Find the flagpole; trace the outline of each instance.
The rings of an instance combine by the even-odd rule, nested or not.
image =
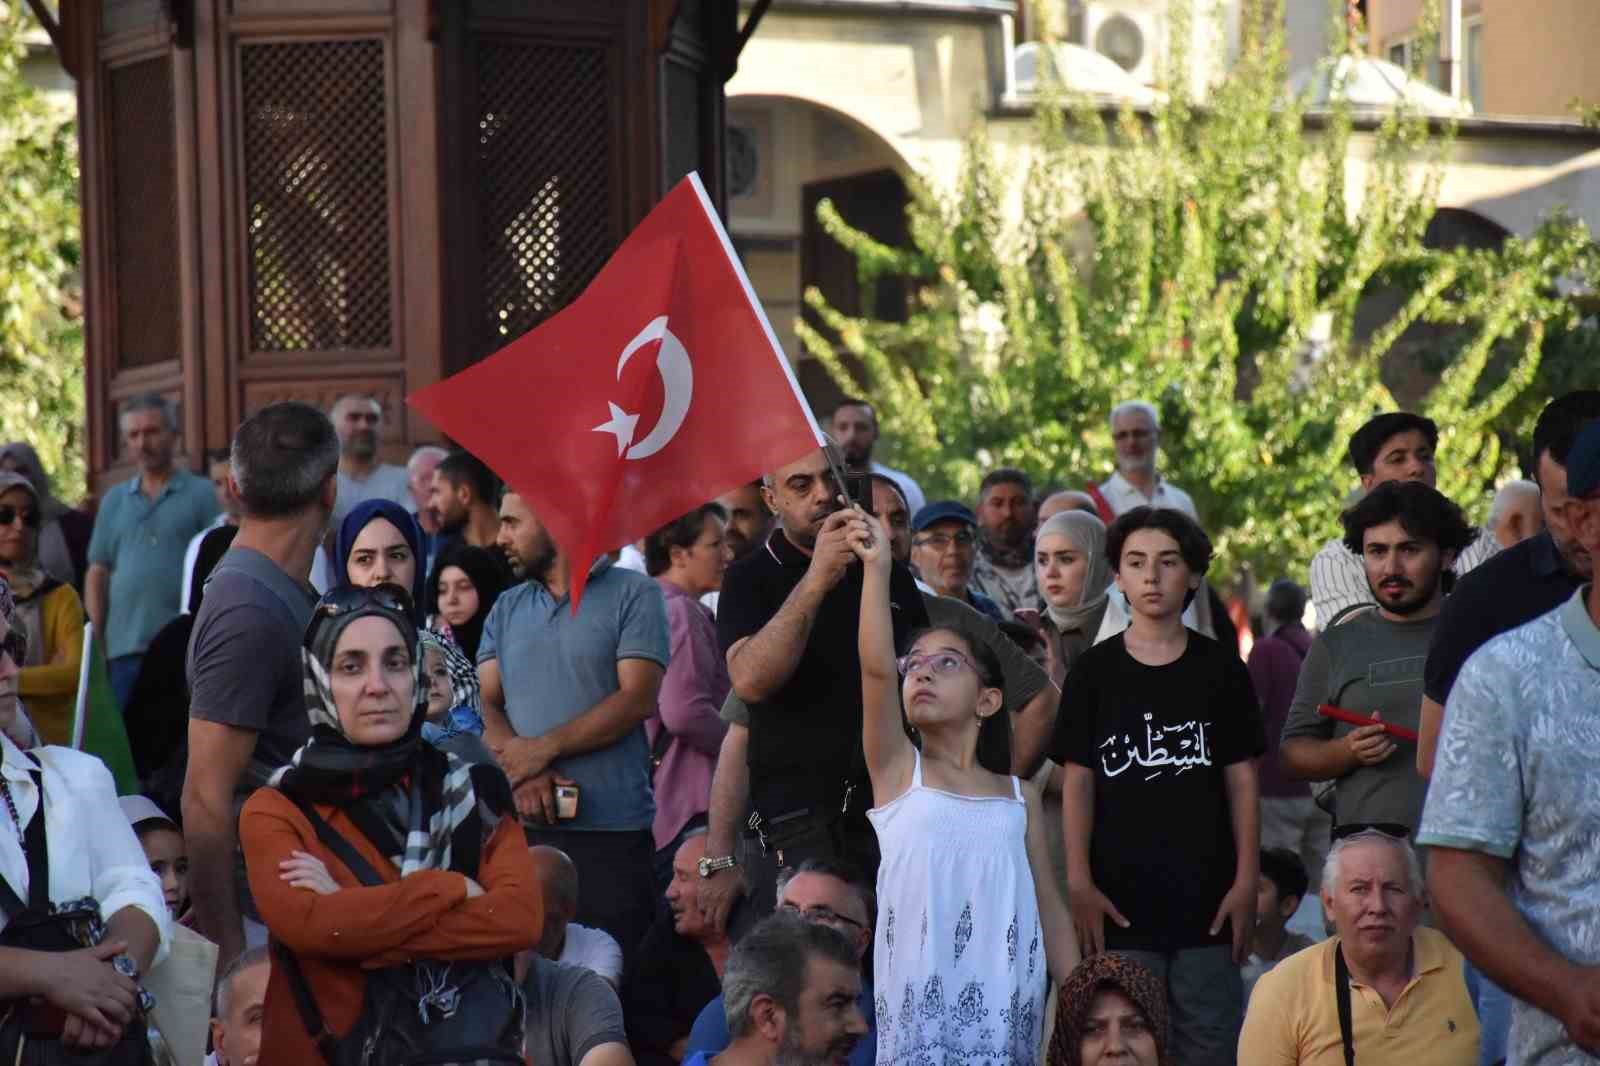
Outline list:
[[[804,412],[819,446],[826,451],[828,441],[808,403],[790,364],[779,343],[743,265],[719,216],[710,200],[697,171],[691,171],[687,177],[722,246],[728,261],[732,264],[748,302],[753,309],[769,343],[773,356],[781,367],[797,401]],[[841,480],[838,487],[845,488]]]

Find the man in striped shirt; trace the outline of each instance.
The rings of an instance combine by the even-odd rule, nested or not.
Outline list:
[[[1408,412],[1389,412],[1375,416],[1353,434],[1348,447],[1349,457],[1360,479],[1363,493],[1389,481],[1418,481],[1435,488],[1436,476],[1435,452],[1439,429],[1431,419]],[[1310,566],[1310,585],[1319,629],[1325,629],[1352,607],[1375,603],[1361,558],[1349,550],[1339,538],[1333,538],[1315,555]],[[1458,556],[1453,571],[1459,578],[1499,550],[1492,533],[1484,532]]]

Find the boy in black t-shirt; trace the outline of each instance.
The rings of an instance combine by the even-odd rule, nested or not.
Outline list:
[[[1232,1063],[1244,1005],[1239,967],[1250,945],[1259,872],[1258,787],[1253,759],[1266,749],[1259,707],[1247,669],[1235,651],[1183,627],[1180,614],[1203,580],[1211,556],[1211,544],[1196,524],[1180,511],[1144,507],[1123,514],[1108,530],[1106,552],[1132,613],[1128,630],[1083,652],[1065,680],[1053,756],[1065,768],[1064,807],[1069,903],[1085,955],[1104,949],[1129,954],[1167,981],[1177,1066]]]

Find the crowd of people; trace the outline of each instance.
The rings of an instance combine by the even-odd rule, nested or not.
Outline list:
[[[0,447],[0,981],[0,1057],[7,1061],[199,1064],[498,1062],[567,1066],[924,1063],[1181,1066],[1366,1063],[1567,1065],[1600,1057],[1600,925],[1590,907],[1600,862],[1583,766],[1600,707],[1600,602],[1589,583],[1600,542],[1600,393],[1574,392],[1547,406],[1531,440],[1532,479],[1502,485],[1481,531],[1436,486],[1440,428],[1412,412],[1378,412],[1347,443],[1356,493],[1326,501],[1333,537],[1308,563],[1309,588],[1284,575],[1259,598],[1209,581],[1213,547],[1192,497],[1162,476],[1159,412],[1134,400],[1108,412],[1117,469],[1107,478],[1039,490],[1024,470],[988,470],[974,499],[928,499],[911,475],[876,462],[877,410],[859,398],[839,403],[827,426],[833,441],[595,561],[575,612],[572,563],[531,504],[472,454],[425,445],[403,466],[383,463],[384,410],[370,395],[343,395],[329,411],[284,401],[251,414],[201,477],[178,463],[178,421],[160,396],[125,402],[118,423],[137,472],[87,511],[61,503],[25,442]],[[70,745],[87,621],[123,715],[142,790],[119,797],[106,765]],[[209,1003],[209,1033],[186,1023],[184,988]]]

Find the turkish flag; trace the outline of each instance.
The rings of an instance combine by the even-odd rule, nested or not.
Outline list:
[[[822,445],[822,434],[696,173],[680,182],[631,233],[583,293],[561,312],[485,360],[407,398],[411,406],[484,462],[529,504],[570,562],[573,607],[575,612],[592,562],[599,555],[636,540],[696,507]]]

